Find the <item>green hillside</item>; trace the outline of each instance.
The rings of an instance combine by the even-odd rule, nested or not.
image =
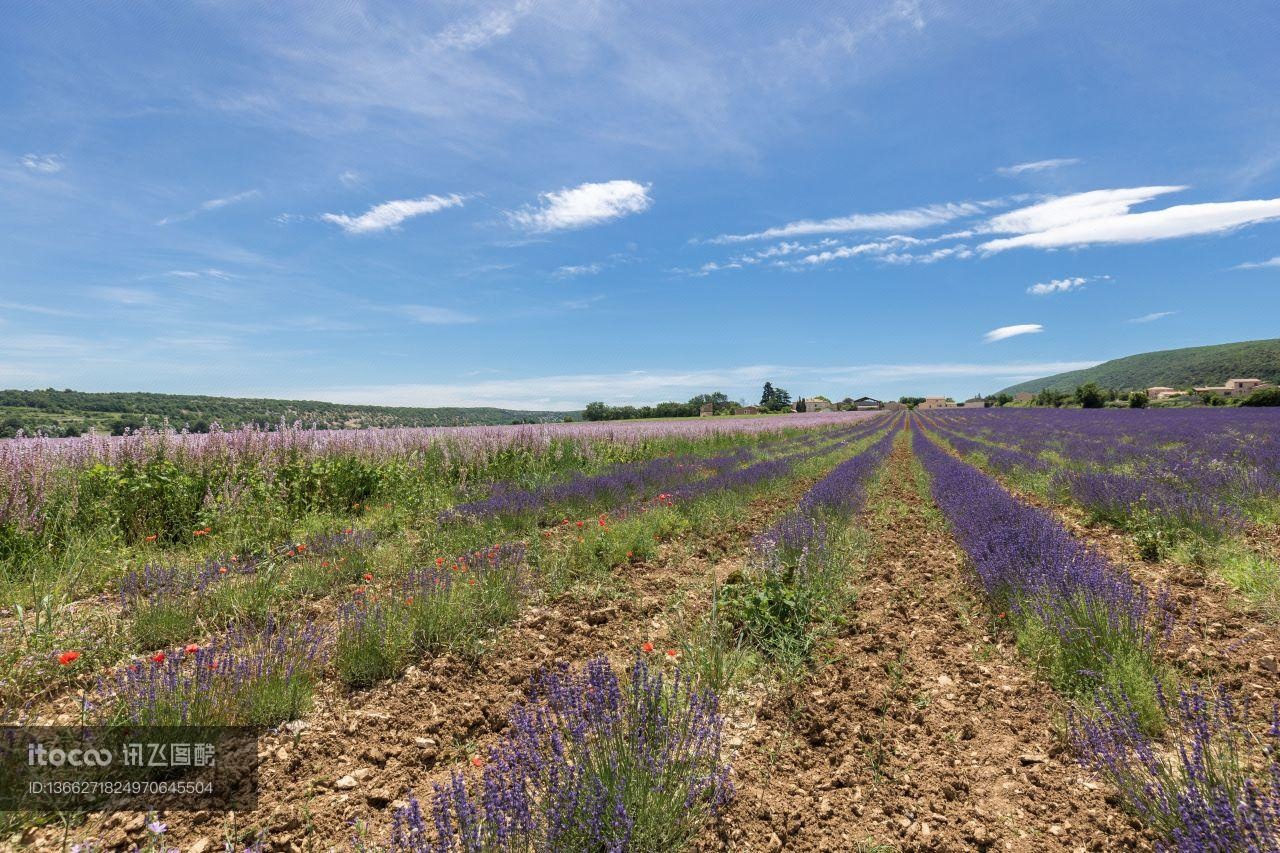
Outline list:
[[[258,399],[148,393],[95,393],[66,390],[0,390],[0,437],[12,436],[19,428],[29,435],[38,431],[53,435],[78,434],[93,429],[108,432],[148,424],[159,427],[166,419],[172,427],[204,431],[211,422],[230,428],[248,423],[274,425],[283,420],[330,428],[479,425],[558,421],[577,412],[512,410],[484,407],[456,407],[422,408],[355,405],[310,401]]]
[[[1280,384],[1280,338],[1168,350],[1138,354],[1108,361],[1091,368],[1063,373],[1010,386],[1003,393],[1037,392],[1043,389],[1070,391],[1083,384],[1093,382],[1101,387],[1122,390],[1133,390],[1156,386],[1179,388],[1221,384],[1230,378],[1255,378]]]

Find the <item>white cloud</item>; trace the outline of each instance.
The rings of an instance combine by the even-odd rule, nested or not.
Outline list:
[[[1027,293],[1040,296],[1073,291],[1083,288],[1089,282],[1100,280],[1109,280],[1110,276],[1074,277],[1068,277],[1035,284],[1027,289]]]
[[[965,203],[932,205],[896,211],[867,214],[856,213],[845,216],[818,220],[799,220],[780,226],[752,233],[736,235],[722,235],[711,240],[712,243],[728,243],[767,239],[787,238],[806,235],[876,231],[915,230],[952,221],[959,218],[980,214],[990,203]]]
[[[433,40],[433,44],[439,47],[460,50],[471,50],[482,47],[511,33],[519,19],[529,12],[532,6],[531,0],[522,0],[508,8],[494,9],[477,18],[452,24],[437,34]]]
[[[997,233],[1029,234],[1125,214],[1135,205],[1149,201],[1161,195],[1185,190],[1186,186],[1151,186],[1145,187],[1090,191],[1057,197],[992,217],[985,229]]]
[[[1155,321],[1179,313],[1175,311],[1164,311],[1160,312],[1155,312],[1125,321],[1129,323],[1146,323]]]
[[[376,232],[396,228],[407,219],[421,215],[433,213],[449,208],[463,205],[465,198],[457,194],[442,196],[432,194],[418,199],[389,201],[375,206],[360,216],[354,217],[343,214],[324,213],[320,218],[324,221],[336,224],[349,234],[360,234]]]
[[[586,227],[647,210],[652,204],[648,185],[629,180],[613,180],[600,183],[584,183],[576,187],[540,194],[541,207],[507,212],[512,223],[534,232],[546,232]]]
[[[1255,269],[1280,267],[1280,255],[1264,261],[1256,262],[1246,262],[1235,266],[1234,269]]]
[[[224,271],[214,268],[199,270],[169,270],[165,275],[178,278],[189,279],[212,278],[222,280],[228,280],[232,278],[232,275]]]
[[[433,325],[450,325],[474,323],[478,320],[473,316],[452,309],[432,306],[418,305],[402,305],[396,311],[418,323]]]
[[[156,295],[148,291],[133,288],[115,287],[94,287],[89,290],[96,298],[123,305],[145,305],[155,303]]]
[[[243,201],[260,197],[262,193],[256,189],[246,191],[224,197],[211,199],[203,202],[193,209],[182,213],[169,216],[158,221],[157,225],[166,225],[189,220],[205,212],[219,209]]]
[[[1079,158],[1054,158],[1017,164],[996,169],[997,173],[1007,176],[1015,176],[1030,172],[1040,172],[1077,164],[1083,161]]]
[[[592,275],[599,274],[604,268],[604,264],[598,262],[594,263],[581,265],[567,265],[559,267],[553,272],[553,276],[559,278],[563,278]]]
[[[984,334],[984,341],[989,343],[1003,340],[1020,335],[1039,333],[1045,329],[1041,324],[1017,324],[994,329]]]
[[[1104,243],[1125,244],[1218,233],[1249,225],[1280,218],[1280,198],[1272,199],[1178,205],[1158,210],[1135,213],[1129,212],[1132,206],[1184,188],[1159,186],[1095,191],[1057,198],[995,217],[988,223],[989,230],[1018,236],[991,240],[979,246],[982,251],[996,252],[1019,247],[1054,248]]]
[[[52,154],[40,154],[28,153],[20,158],[19,163],[25,168],[31,171],[43,174],[52,174],[61,171],[64,166],[64,160],[60,155]]]
[[[347,170],[338,175],[338,181],[348,188],[354,189],[363,186],[363,178],[360,173],[352,170]]]

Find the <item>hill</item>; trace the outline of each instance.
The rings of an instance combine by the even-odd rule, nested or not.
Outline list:
[[[204,431],[212,422],[231,428],[249,423],[273,426],[283,420],[330,428],[480,425],[559,421],[569,414],[579,418],[579,412],[510,410],[486,407],[448,407],[426,408],[353,405],[327,402],[145,393],[99,393],[46,389],[42,390],[0,390],[0,437],[12,436],[19,428],[29,435],[37,431],[57,435],[86,433],[90,428],[107,432],[139,427],[146,423],[156,427],[166,420],[172,427]]]
[[[1156,386],[1179,388],[1220,384],[1232,377],[1252,377],[1280,384],[1280,339],[1268,339],[1143,353],[1112,360],[1087,369],[1072,371],[1017,384],[1004,389],[1002,393],[1038,392],[1043,389],[1070,391],[1083,384],[1093,382],[1101,387],[1122,390],[1133,390]]]

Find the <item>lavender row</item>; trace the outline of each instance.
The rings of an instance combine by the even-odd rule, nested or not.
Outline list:
[[[1162,600],[1152,601],[1142,587],[1078,542],[1048,515],[1013,499],[992,480],[927,440],[917,441],[917,453],[931,476],[933,494],[995,607],[1007,610],[1020,646],[1038,659],[1050,658],[1049,673],[1059,688],[1085,702],[1071,717],[1071,738],[1081,762],[1113,782],[1128,806],[1161,836],[1160,849],[1183,851],[1266,851],[1280,848],[1280,716],[1262,738],[1249,731],[1248,714],[1235,707],[1224,692],[1208,697],[1198,689],[1181,690],[1175,700],[1166,699],[1172,677],[1155,660],[1156,645],[1170,636],[1173,622]]]

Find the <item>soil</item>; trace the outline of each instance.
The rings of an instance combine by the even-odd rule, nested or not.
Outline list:
[[[828,661],[809,678],[767,698],[752,718],[734,719],[729,744],[742,750],[732,761],[738,794],[719,829],[718,845],[735,850],[874,850],[1011,850],[1143,850],[1151,847],[1141,830],[1071,758],[1062,741],[1063,704],[1049,686],[1033,677],[969,586],[960,550],[926,509],[931,505],[916,489],[909,448],[901,441],[892,452],[882,491],[863,520],[874,548],[861,575],[854,630],[835,640]]]

